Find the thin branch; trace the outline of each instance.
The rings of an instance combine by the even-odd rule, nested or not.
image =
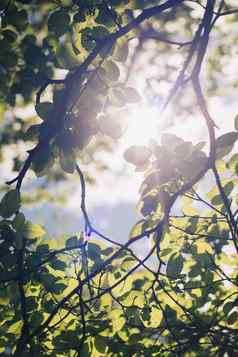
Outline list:
[[[18,281],[18,287],[20,299],[21,317],[22,317],[23,325],[21,329],[21,333],[20,337],[17,342],[16,347],[13,357],[21,357],[24,350],[26,345],[26,341],[28,341],[30,336],[30,331],[26,306],[26,299],[24,285],[24,259],[26,243],[26,239],[23,239],[23,245],[21,249],[17,252],[17,264],[19,272]]]

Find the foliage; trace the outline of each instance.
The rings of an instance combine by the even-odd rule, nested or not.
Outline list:
[[[238,134],[237,116],[234,121],[234,129],[216,138],[216,124],[211,117],[200,81],[202,66],[208,49],[209,37],[214,32],[219,35],[219,20],[228,18],[235,22],[237,12],[232,3],[222,1],[190,2],[181,0],[155,1],[100,0],[14,1],[2,0],[0,6],[1,15],[0,94],[1,108],[6,118],[9,111],[34,103],[37,117],[26,122],[13,114],[10,123],[3,123],[2,148],[23,139],[33,145],[17,176],[7,184],[12,185],[3,196],[0,205],[0,317],[0,352],[4,356],[234,356],[238,354],[237,332],[238,256],[237,201],[236,185],[238,169],[238,156],[235,151]],[[150,147],[136,146],[128,148],[124,155],[126,160],[145,174],[140,190],[139,211],[143,218],[133,226],[127,243],[121,244],[97,231],[87,213],[85,178],[78,161],[92,143],[106,136],[116,141],[123,133],[123,126],[118,118],[123,108],[140,102],[140,95],[128,81],[138,49],[131,55],[130,41],[133,37],[140,44],[150,38],[160,43],[155,51],[168,58],[175,51],[169,46],[180,46],[185,60],[165,102],[164,109],[185,85],[189,85],[209,133],[208,148],[202,143],[194,144],[170,133],[163,133],[160,141],[151,143]],[[85,231],[68,237],[64,235],[58,240],[50,237],[41,225],[29,221],[22,212],[21,195],[22,182],[30,169],[38,176],[49,176],[55,163],[65,172],[79,174],[81,186],[81,208],[85,223]],[[186,42],[171,40],[168,23],[172,20],[180,31],[181,22],[190,40]],[[133,245],[140,241],[150,245],[149,252],[140,258],[134,253]],[[207,73],[213,84],[206,93],[216,92],[219,83],[214,80],[216,69]],[[166,63],[164,67],[169,83],[177,68],[169,69]],[[206,193],[200,188],[207,177],[213,182]],[[191,110],[189,103],[184,109],[183,104],[178,104],[178,110]],[[173,209],[176,202],[180,204],[179,213],[175,215]],[[163,24],[164,34],[159,32]]]

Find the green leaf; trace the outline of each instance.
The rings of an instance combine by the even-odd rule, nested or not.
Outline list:
[[[88,243],[88,256],[90,259],[95,260],[99,258],[100,258],[101,253],[101,249],[97,244],[93,243],[89,242],[91,243]]]
[[[70,17],[68,13],[66,11],[62,10],[57,10],[51,14],[48,20],[48,28],[50,32],[54,32],[57,36],[61,36],[65,33],[70,30],[69,23],[70,25]]]
[[[16,248],[17,249],[19,250],[23,248],[23,236],[20,232],[16,232],[14,236],[14,244]]]
[[[118,87],[114,88],[111,88],[110,93],[110,97],[109,95],[110,101],[111,106],[122,107],[126,104],[126,100],[122,89]]]
[[[0,10],[4,10],[7,6],[8,4],[8,0],[1,0],[0,6]]]
[[[227,147],[228,146],[233,145],[236,141],[238,137],[238,133],[236,132],[229,132],[224,134],[218,138],[217,137],[216,143],[216,147],[219,148]]]
[[[180,158],[185,159],[189,157],[192,153],[193,149],[193,146],[191,142],[184,142],[176,146],[176,156],[178,156]]]
[[[4,30],[2,33],[2,34],[7,41],[11,43],[14,43],[17,39],[17,35],[14,31],[7,29],[8,30]]]
[[[33,168],[37,176],[42,176],[47,173],[48,170],[53,166],[54,162],[54,158],[51,152],[51,150],[50,146],[44,145],[46,146],[41,147],[41,149],[37,151],[35,155],[34,154],[33,163],[32,161]]]
[[[99,353],[105,354],[107,349],[108,343],[108,342],[107,338],[103,337],[104,336],[97,335],[94,340],[95,347]]]
[[[231,132],[224,134],[217,139],[216,142],[216,158],[219,159],[228,154],[231,152],[235,143],[238,138],[238,133],[236,132]]]
[[[173,150],[177,147],[183,144],[184,142],[185,141],[174,134],[168,133],[163,133],[161,137],[161,145],[163,146],[170,151]],[[159,155],[159,152],[158,153]]]
[[[228,315],[230,312],[234,307],[234,302],[233,302],[230,301],[226,303],[223,307],[223,311],[225,315]]]
[[[98,41],[102,41],[105,37],[109,35],[109,32],[105,27],[101,26],[97,26],[92,28],[87,27],[82,30],[81,33],[81,43],[83,47],[84,48],[88,51],[91,51],[96,45]]]
[[[127,42],[123,42],[116,45],[116,47],[115,51],[113,55],[114,60],[118,61],[119,62],[125,62],[127,58],[129,53],[129,49],[128,44]]]
[[[99,127],[101,132],[106,135],[110,137],[115,140],[119,139],[122,135],[122,129],[120,123],[115,119],[107,115],[101,115],[99,119]]]
[[[18,11],[14,9],[14,10],[9,12],[9,14],[7,18],[8,23],[15,27],[18,31],[24,31],[26,28],[28,24],[28,15],[26,11],[27,10],[22,10]]]
[[[38,140],[40,135],[40,129],[41,125],[37,124],[35,125],[33,125],[30,127],[28,129],[24,134],[23,138],[25,139],[23,140]]]
[[[73,20],[76,24],[77,23],[84,22],[86,19],[85,15],[83,11],[83,9],[82,9],[74,15]]]
[[[61,150],[60,153],[60,164],[62,169],[66,172],[71,174],[74,173],[76,167],[75,156],[73,152],[65,152]]]
[[[101,6],[100,6],[98,14],[96,18],[95,19],[96,22],[100,24],[104,25],[107,27],[111,27],[115,26],[115,21],[117,17],[117,13],[112,9],[109,10],[109,8],[103,5]]]
[[[134,145],[136,146],[132,146],[125,151],[124,156],[125,160],[135,165],[136,166],[141,166],[145,164],[150,158],[152,153],[150,149],[149,149],[145,146],[138,146]]]
[[[236,115],[234,122],[235,131],[236,129],[238,132],[238,115]]]
[[[140,101],[141,101],[141,97],[140,96],[136,89],[131,87],[125,87],[127,88],[123,88],[124,96],[125,97],[127,102],[130,103],[136,103]]]
[[[23,213],[17,213],[17,214],[13,220],[12,223],[13,228],[17,231],[21,229],[25,222],[25,217]]]
[[[110,81],[114,82],[118,80],[120,76],[120,70],[116,63],[110,60],[106,62],[101,71],[99,71],[101,76],[107,80]]]
[[[222,198],[220,194],[219,194],[215,196],[214,196],[211,201],[212,205],[217,206],[221,205],[222,203],[223,205],[223,201]]]
[[[46,233],[42,226],[38,224],[34,224],[28,221],[29,222],[26,222],[22,228],[22,232],[21,232],[26,238],[31,239],[42,237]]]
[[[35,312],[31,314],[30,321],[31,327],[34,328],[38,327],[43,321],[44,319],[43,313],[38,311],[35,311]]]
[[[62,283],[57,283],[55,284],[50,287],[50,291],[56,294],[61,294],[67,287],[68,286]]]
[[[230,182],[226,183],[224,187],[223,186],[224,193],[227,195],[225,196],[229,196],[234,188],[234,184],[231,180]]]
[[[234,187],[234,183],[231,181],[227,183],[223,188],[225,195],[228,197],[232,191]],[[216,206],[216,205],[220,205],[223,204],[223,200],[220,194],[219,194],[215,196],[214,196],[211,201],[212,204]]]
[[[0,215],[4,218],[8,218],[19,210],[20,206],[20,196],[19,191],[15,190],[10,190],[5,194],[0,203]]]
[[[66,263],[58,259],[55,260],[51,262],[51,267],[56,270],[63,271],[65,271],[66,267]]]
[[[181,272],[183,268],[184,260],[182,256],[182,255],[175,253],[173,254],[172,254],[167,264],[166,271],[167,275],[170,277],[177,277]]]
[[[143,227],[145,223],[145,220],[141,220],[137,222],[132,228],[129,234],[129,238],[131,239],[136,236],[141,234],[143,231]]]
[[[36,112],[40,117],[42,119],[45,121],[50,119],[53,113],[54,106],[53,103],[49,102],[42,102],[38,104],[37,104],[35,108]]]
[[[26,306],[27,312],[31,312],[36,310],[38,305],[36,299],[36,297],[34,296],[28,296],[26,299]]]
[[[75,53],[75,49],[76,50],[70,42],[66,42],[68,43],[60,43],[58,47],[56,52],[57,60],[57,65],[55,65],[59,68],[65,69],[69,69],[69,70],[74,68],[80,64],[80,60],[78,54]],[[60,99],[61,101],[65,95],[65,91],[63,90],[56,90],[54,94],[54,102],[59,103]],[[58,91],[58,100],[55,100],[56,99],[56,95],[55,95]]]
[[[85,342],[82,347],[81,353],[83,357],[92,357],[91,350],[88,343]]]
[[[150,196],[145,196],[142,201],[143,205],[140,211],[144,217],[148,216],[150,213],[155,212],[158,206],[158,200],[157,196],[152,196],[152,195]]]
[[[233,325],[234,323],[238,321],[238,312],[233,312],[233,314],[232,312],[230,316],[229,314],[227,321],[229,325]]]
[[[74,237],[71,237],[67,239],[65,244],[66,248],[71,248],[77,246],[79,243],[79,241],[77,237],[76,236],[72,236]]]

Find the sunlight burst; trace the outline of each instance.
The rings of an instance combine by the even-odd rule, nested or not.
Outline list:
[[[127,147],[131,145],[147,145],[151,139],[159,140],[160,129],[162,128],[162,124],[159,119],[159,111],[157,107],[143,104],[139,104],[132,109],[128,114],[127,120],[127,128],[122,138],[121,137],[121,142],[124,147]]]

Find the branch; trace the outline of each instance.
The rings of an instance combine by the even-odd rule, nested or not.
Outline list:
[[[238,230],[236,222],[234,216],[230,207],[230,203],[224,190],[222,185],[221,180],[216,167],[215,163],[214,161],[212,168],[212,170],[214,174],[216,183],[221,197],[223,202],[229,219],[227,220],[231,231],[232,239],[233,242],[237,253],[238,253],[238,244],[237,240],[238,234]]]
[[[23,246],[17,253],[17,264],[19,272],[18,281],[18,287],[20,298],[21,318],[22,316],[23,325],[21,329],[21,334],[19,340],[18,340],[16,345],[16,349],[13,356],[18,357],[22,356],[22,352],[24,352],[24,349],[26,345],[26,341],[30,340],[29,339],[30,334],[30,330],[28,321],[28,317],[26,307],[26,298],[24,288],[24,259],[26,243],[26,239],[24,239],[23,242]]]

